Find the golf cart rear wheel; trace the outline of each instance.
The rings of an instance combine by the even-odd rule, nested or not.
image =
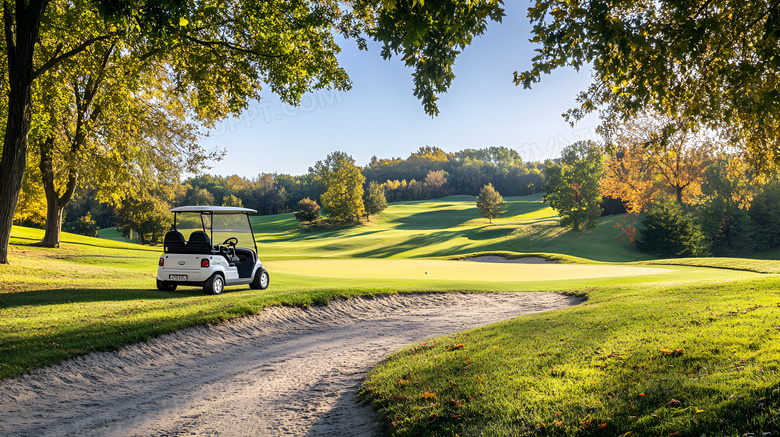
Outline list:
[[[157,289],[160,291],[175,291],[177,287],[177,285],[175,284],[169,283],[165,281],[162,281],[158,279],[157,282]]]
[[[209,279],[204,282],[203,288],[205,293],[212,295],[217,295],[221,294],[224,289],[225,283],[224,278],[218,273],[214,273]]]
[[[250,286],[251,289],[257,289],[264,290],[268,287],[270,282],[270,278],[268,272],[264,268],[260,268],[256,273],[254,278]]]

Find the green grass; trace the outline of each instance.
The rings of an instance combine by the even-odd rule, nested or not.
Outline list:
[[[506,214],[490,223],[479,216],[474,197],[458,196],[426,201],[392,203],[383,214],[380,223],[371,223],[358,226],[315,232],[306,231],[299,226],[292,213],[273,216],[260,216],[252,219],[259,243],[259,250],[270,257],[301,258],[323,257],[342,258],[423,258],[456,256],[485,251],[499,251],[515,253],[536,253],[541,252],[566,255],[607,262],[622,262],[657,259],[617,240],[614,226],[619,217],[609,217],[601,220],[596,228],[589,232],[572,232],[559,227],[557,214],[542,201],[541,195],[505,198]]]
[[[182,288],[173,294],[155,290],[156,265],[161,249],[114,241],[64,234],[61,250],[31,246],[43,236],[40,229],[14,228],[10,257],[11,263],[0,270],[0,377],[14,376],[61,360],[95,351],[114,350],[122,346],[190,326],[208,324],[255,313],[270,305],[303,306],[326,303],[332,298],[388,293],[430,291],[507,291],[568,290],[596,284],[602,285],[707,278],[733,278],[757,273],[684,266],[657,266],[667,270],[650,275],[632,276],[597,276],[615,274],[608,265],[569,265],[572,270],[590,271],[586,278],[577,274],[563,281],[534,276],[528,265],[509,265],[421,259],[289,259],[277,257],[264,262],[271,273],[272,286],[264,292],[250,290],[246,287],[229,287],[228,292],[218,297],[205,296],[199,288]],[[367,270],[370,282],[365,276],[350,274],[356,270],[356,263],[368,263],[373,270]],[[429,272],[429,275],[393,274],[400,263],[406,271]],[[626,266],[630,274],[648,267]],[[550,265],[543,268],[566,269],[567,265]]]
[[[580,291],[588,296],[587,303],[563,310],[528,316],[410,346],[383,361],[364,383],[361,396],[376,403],[389,436],[513,435],[633,435],[660,436],[741,435],[748,433],[778,432],[780,412],[780,279],[766,278],[634,286],[602,287]]]
[[[270,305],[323,305],[333,298],[386,293],[468,291],[557,291],[587,295],[588,302],[575,308],[524,317],[411,347],[387,359],[367,380],[362,396],[377,402],[390,435],[522,435],[526,434],[577,435],[740,435],[744,432],[778,431],[778,370],[777,322],[780,279],[764,273],[780,273],[780,265],[771,252],[755,255],[755,259],[717,258],[657,260],[616,239],[615,217],[603,218],[592,232],[568,232],[557,227],[557,216],[537,196],[506,198],[507,214],[491,223],[478,217],[473,197],[459,196],[432,201],[406,202],[390,205],[380,221],[319,232],[305,231],[290,214],[252,218],[262,259],[271,274],[271,287],[263,292],[230,286],[223,296],[205,296],[198,288],[182,288],[170,294],[153,289],[160,248],[140,246],[123,241],[63,234],[62,249],[35,248],[43,231],[18,227],[12,232],[11,264],[0,267],[0,378],[15,376],[52,363],[94,351],[110,350],[190,326],[208,324],[255,313]],[[539,256],[565,264],[550,266],[471,263],[454,259],[491,253],[508,257]],[[678,355],[665,356],[660,349],[686,349]]]
[[[138,243],[138,238],[130,239],[126,238],[121,235],[116,229],[112,227],[112,228],[99,229],[97,233],[99,238],[112,240],[116,241],[127,242]]]

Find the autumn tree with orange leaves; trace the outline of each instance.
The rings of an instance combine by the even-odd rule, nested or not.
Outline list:
[[[601,133],[607,138],[613,149],[612,156],[606,166],[606,172],[601,184],[602,196],[623,199],[629,213],[637,214],[646,210],[651,202],[664,198],[671,198],[679,203],[692,204],[701,196],[704,168],[710,160],[710,153],[715,147],[715,140],[704,132],[697,130],[683,121],[655,114],[647,114],[622,123],[605,123]]]

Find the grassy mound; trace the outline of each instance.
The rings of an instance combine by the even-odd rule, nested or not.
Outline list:
[[[365,381],[361,396],[376,403],[389,436],[512,435],[632,435],[675,436],[777,434],[780,409],[780,304],[779,279],[766,278],[656,285],[609,287],[586,290],[589,300],[580,306],[548,313],[532,315],[414,345],[386,359]]]
[[[380,223],[370,223],[352,227],[313,232],[303,229],[292,214],[253,217],[253,224],[262,252],[272,257],[300,258],[325,257],[348,258],[424,258],[461,256],[475,252],[538,253],[560,254],[606,262],[622,262],[656,259],[615,238],[618,233],[614,226],[619,217],[614,216],[602,219],[594,230],[587,232],[573,232],[559,227],[557,214],[543,201],[541,195],[505,198],[506,212],[492,223],[479,216],[474,197],[457,196],[425,201],[391,203],[383,214]]]

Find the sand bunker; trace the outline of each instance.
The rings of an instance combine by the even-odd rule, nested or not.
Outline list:
[[[374,436],[376,418],[370,407],[355,402],[355,395],[365,374],[384,357],[401,347],[429,338],[501,321],[524,314],[560,308],[579,303],[582,299],[550,293],[445,294],[387,296],[334,301],[328,306],[308,309],[270,308],[259,314],[215,326],[186,329],[142,344],[128,346],[115,353],[95,353],[37,371],[23,377],[0,381],[0,435],[29,436],[67,435],[114,436],[187,435],[274,436]]]
[[[552,261],[539,257],[526,257],[513,259],[509,259],[498,256],[488,255],[490,256],[482,256],[476,257],[464,258],[465,261],[481,262],[496,263],[506,263],[529,264],[558,264],[558,261]]]

